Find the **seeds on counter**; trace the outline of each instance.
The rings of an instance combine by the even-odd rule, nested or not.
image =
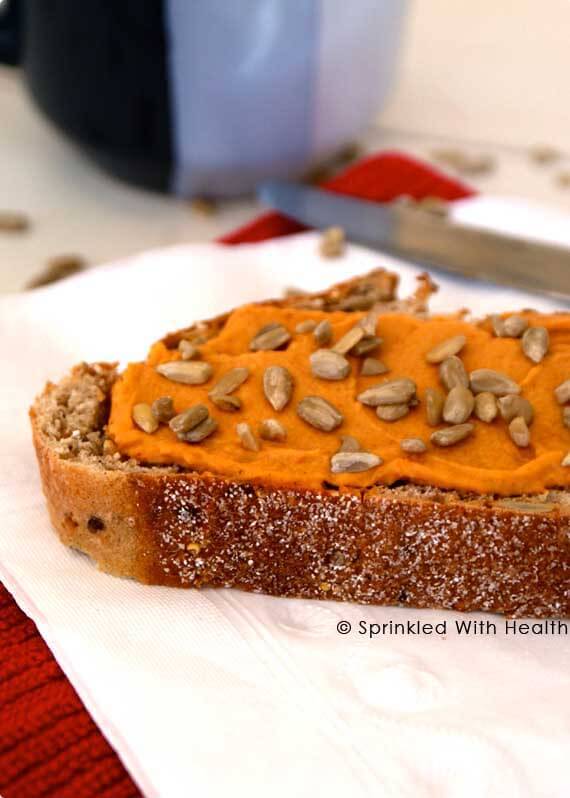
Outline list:
[[[0,210],[0,231],[5,232],[22,232],[28,229],[30,225],[30,221],[28,216],[21,212],[6,210]]]
[[[294,384],[292,375],[287,368],[280,366],[271,366],[265,369],[263,376],[263,388],[265,397],[275,411],[279,412],[284,409],[291,399]]]
[[[502,418],[508,423],[518,416],[523,417],[527,425],[531,424],[533,420],[534,414],[533,408],[530,402],[525,398],[519,395],[511,394],[506,396],[499,398],[497,404]]]
[[[200,353],[198,348],[195,343],[184,339],[181,339],[178,345],[178,349],[183,361],[191,360],[198,357]]]
[[[496,396],[489,392],[483,392],[475,395],[474,414],[478,419],[486,423],[491,423],[496,417],[498,413],[498,408]]]
[[[443,393],[437,388],[427,388],[425,393],[426,416],[428,425],[433,427],[437,426],[441,423],[445,398]]]
[[[344,419],[341,412],[333,405],[324,398],[316,396],[308,396],[301,400],[297,406],[297,413],[302,420],[319,430],[329,432],[341,425]]]
[[[376,413],[378,418],[384,421],[393,422],[406,416],[410,411],[410,406],[407,404],[393,404],[391,405],[380,405],[376,407]]]
[[[245,422],[243,422],[236,425],[236,432],[243,448],[247,450],[256,452],[259,451],[259,444],[249,424]]]
[[[317,326],[317,322],[311,319],[307,319],[298,323],[295,328],[295,332],[298,334],[304,334],[313,332]]]
[[[363,360],[360,371],[360,376],[378,376],[385,373],[389,370],[386,365],[376,358],[368,357]]]
[[[330,465],[332,473],[357,473],[366,471],[374,468],[382,464],[382,459],[378,456],[369,452],[345,452],[338,452],[331,457]]]
[[[526,330],[522,337],[521,342],[522,349],[527,358],[536,363],[540,363],[548,352],[549,346],[549,334],[545,327],[531,327]]]
[[[172,418],[169,422],[170,429],[178,436],[185,434],[192,430],[206,420],[209,416],[209,409],[203,404],[196,404],[177,415]]]
[[[443,413],[443,418],[447,423],[456,424],[461,424],[468,420],[472,413],[474,408],[475,400],[473,395],[469,389],[457,384],[455,387],[450,390],[444,404]]]
[[[250,372],[249,368],[245,367],[235,367],[226,372],[215,384],[209,392],[209,397],[213,400],[214,395],[219,395],[227,396],[233,393],[238,388],[248,379]]]
[[[556,399],[558,403],[562,405],[570,402],[570,379],[567,379],[555,388],[554,394]]]
[[[372,336],[365,336],[350,350],[350,354],[357,357],[361,357],[378,348],[382,343],[383,339],[374,335]]]
[[[315,326],[313,333],[316,343],[321,347],[328,345],[331,341],[333,335],[332,326],[329,320],[325,319]]]
[[[401,440],[400,445],[401,450],[408,454],[421,454],[427,452],[427,447],[425,443],[422,439],[418,438],[406,438]]]
[[[450,357],[458,354],[464,347],[466,343],[466,337],[463,335],[457,335],[440,342],[427,352],[426,359],[430,364],[438,364]]]
[[[519,394],[521,390],[520,386],[508,376],[500,372],[490,369],[476,369],[470,373],[470,385],[471,391],[475,394],[484,392],[488,392],[498,396],[503,396],[509,394]]]
[[[285,428],[278,420],[269,418],[271,419],[266,419],[261,422],[259,434],[262,439],[281,442],[286,440],[287,432]]]
[[[473,432],[474,426],[472,423],[464,423],[458,425],[452,426],[433,432],[430,437],[430,441],[434,444],[441,447],[447,447],[455,444],[465,439]]]
[[[239,397],[226,394],[212,393],[209,397],[213,404],[221,410],[225,412],[236,412],[240,410],[242,406],[242,403]]]
[[[324,230],[320,239],[319,248],[320,254],[326,258],[334,258],[339,257],[344,254],[346,243],[346,237],[343,228],[338,226],[333,226]]]
[[[212,367],[209,363],[200,361],[171,361],[156,366],[156,371],[168,380],[179,383],[197,385],[206,383],[212,375],[213,371]]]
[[[144,432],[150,434],[154,433],[159,428],[159,422],[152,413],[151,406],[145,403],[138,403],[133,406],[132,411],[132,418],[135,424]]]
[[[459,357],[452,355],[441,362],[439,369],[440,380],[448,392],[453,388],[458,385],[469,388],[469,380],[463,363]]]
[[[348,435],[342,435],[341,438],[341,444],[338,451],[341,452],[355,452],[362,451],[362,447],[358,439],[352,436]]]
[[[276,350],[282,347],[291,340],[291,334],[281,323],[270,323],[260,328],[250,343],[249,350],[256,351],[269,351]]]
[[[173,405],[173,400],[169,395],[155,399],[151,406],[151,410],[153,415],[159,423],[167,423],[174,417],[175,413]]]
[[[362,392],[357,397],[358,401],[368,406],[375,407],[383,405],[406,404],[416,396],[416,385],[414,381],[408,378],[396,378],[369,388]]]
[[[356,325],[349,330],[333,345],[332,350],[342,355],[349,353],[365,336],[364,330],[360,325]]]
[[[310,361],[311,373],[316,377],[327,380],[341,380],[347,377],[350,372],[351,368],[349,361],[342,355],[333,350],[323,349],[319,349],[310,355]]]
[[[212,417],[208,416],[207,418],[187,432],[178,434],[178,438],[183,441],[190,443],[199,443],[212,434],[217,428],[217,422]]]
[[[510,436],[514,443],[519,447],[523,448],[528,446],[530,442],[530,433],[526,422],[522,416],[516,416],[509,424],[508,428]]]

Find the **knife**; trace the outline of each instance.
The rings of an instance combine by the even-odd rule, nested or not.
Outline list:
[[[535,291],[568,300],[570,296],[570,248],[521,238],[461,224],[448,217],[438,216],[422,208],[400,204],[380,204],[285,181],[267,181],[258,188],[258,198],[265,204],[306,225],[321,229],[333,226],[341,226],[351,241],[467,277],[493,282],[529,291]]]

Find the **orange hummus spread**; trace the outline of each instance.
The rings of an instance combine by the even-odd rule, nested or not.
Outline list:
[[[377,321],[377,335],[384,339],[376,355],[390,370],[383,376],[359,376],[361,359],[348,355],[352,370],[344,380],[330,381],[312,376],[308,357],[318,348],[313,335],[294,332],[300,321],[329,319],[333,329],[333,344],[363,317],[363,313],[325,312],[267,305],[248,305],[234,311],[218,334],[200,346],[200,359],[212,365],[212,376],[203,386],[175,383],[155,371],[157,365],[181,358],[178,350],[168,349],[163,341],[153,345],[145,362],[130,364],[114,386],[108,431],[121,453],[149,464],[177,464],[190,470],[270,485],[320,489],[325,481],[344,487],[366,488],[376,484],[390,485],[400,480],[480,494],[513,495],[538,493],[552,487],[570,487],[570,469],[560,464],[570,448],[570,430],[563,424],[562,409],[553,392],[570,375],[570,315],[522,313],[530,324],[547,328],[551,340],[548,354],[536,365],[522,352],[520,339],[495,337],[488,320],[474,324],[458,316],[424,319],[402,313],[384,314]],[[456,445],[440,449],[429,442],[434,429],[427,424],[424,398],[427,387],[441,387],[438,366],[427,362],[426,353],[441,341],[462,334],[468,339],[460,354],[467,372],[484,367],[504,373],[517,382],[535,410],[528,447],[518,447],[510,438],[506,422],[499,416],[490,424],[472,417],[474,432]],[[150,403],[162,396],[172,397],[176,414],[199,402],[205,404],[219,425],[215,432],[197,445],[179,440],[167,424],[148,435],[132,421],[132,407],[138,403]],[[409,377],[416,382],[419,402],[406,416],[392,423],[378,419],[374,409],[356,400],[364,389],[396,377]],[[357,437],[363,448],[382,457],[382,464],[364,472],[331,474],[330,458],[339,448],[341,434]],[[302,398],[313,395],[327,399],[344,415],[343,423],[331,433],[309,426],[295,411]],[[222,411],[208,399],[208,392],[225,372],[240,365],[249,368],[249,378],[234,392],[242,402],[241,410],[231,413]],[[292,399],[284,409],[277,413],[266,400],[261,382],[266,367],[284,365],[295,378]],[[262,420],[275,417],[287,429],[285,442],[259,440],[260,451],[245,450],[236,433],[236,424],[246,421],[257,436]],[[293,335],[286,349],[277,351],[250,351],[249,344],[261,327],[274,322],[282,323]],[[403,438],[420,438],[428,445],[424,454],[405,454],[399,445]]]

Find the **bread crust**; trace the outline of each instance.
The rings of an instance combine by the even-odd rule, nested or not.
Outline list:
[[[446,608],[464,611],[483,610],[515,616],[570,617],[570,504],[562,492],[542,497],[520,498],[520,508],[484,496],[460,496],[456,492],[410,485],[353,489],[275,487],[175,469],[120,462],[106,455],[62,456],[57,440],[46,427],[46,408],[60,388],[49,383],[30,411],[34,443],[51,521],[63,543],[88,554],[102,571],[148,584],[182,587],[229,587],[279,596],[328,599],[421,608]],[[80,392],[84,383],[96,397],[89,435],[103,435],[115,369],[109,364],[82,365],[62,382]],[[167,337],[175,343],[197,327]],[[211,325],[219,330],[222,318]]]

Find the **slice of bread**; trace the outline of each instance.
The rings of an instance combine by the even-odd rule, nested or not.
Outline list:
[[[140,462],[118,451],[107,430],[113,386],[118,377],[115,364],[82,364],[57,384],[48,384],[30,410],[34,442],[51,520],[63,543],[88,554],[105,572],[151,584],[185,587],[230,587],[288,597],[323,598],[375,604],[491,611],[517,616],[566,617],[570,614],[570,494],[564,489],[504,498],[405,482],[359,488],[337,486],[332,477],[319,488],[242,479],[185,468],[179,464]],[[396,276],[380,270],[317,295],[291,297],[269,303],[280,308],[302,307],[347,312],[373,306],[376,314],[403,312],[424,316],[432,284],[424,275],[415,295],[406,300],[395,300]],[[163,342],[172,349],[183,339],[212,340],[223,331],[227,315],[166,336]]]

